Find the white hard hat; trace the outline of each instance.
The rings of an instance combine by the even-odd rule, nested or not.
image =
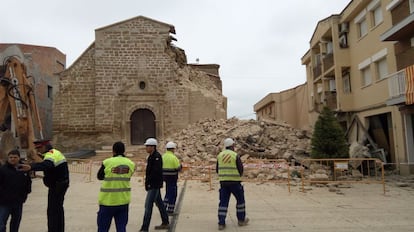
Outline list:
[[[229,147],[233,145],[235,143],[233,139],[231,138],[226,138],[224,141],[224,147]]]
[[[171,141],[166,144],[166,149],[175,149],[176,147],[176,143],[175,143]]]
[[[149,146],[157,146],[157,140],[154,138],[148,138],[144,144],[144,145]]]

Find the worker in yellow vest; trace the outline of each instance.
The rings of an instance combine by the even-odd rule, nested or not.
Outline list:
[[[98,172],[97,177],[99,180],[103,180],[101,186],[99,194],[99,210],[97,216],[98,232],[108,232],[111,225],[112,218],[114,218],[117,232],[125,232],[128,221],[129,203],[130,203],[131,195],[130,179],[135,169],[135,164],[129,159],[124,156],[125,146],[122,142],[117,142],[113,144],[112,152],[113,150],[113,157],[104,160]]]
[[[229,201],[232,193],[236,199],[236,214],[238,221],[238,226],[244,226],[248,224],[249,220],[246,216],[245,204],[244,189],[241,183],[241,177],[243,174],[243,166],[242,162],[240,158],[234,150],[234,146],[235,142],[232,138],[226,138],[224,141],[224,149],[217,157],[217,161],[216,170],[218,174],[220,183],[219,197],[218,220],[218,229],[221,230],[225,229],[225,221],[228,209]]]
[[[166,144],[167,151],[162,155],[163,167],[163,179],[166,184],[166,190],[164,199],[164,203],[166,210],[169,215],[174,215],[175,206],[177,195],[177,187],[178,175],[181,170],[181,165],[179,160],[174,153],[177,145],[171,141]]]

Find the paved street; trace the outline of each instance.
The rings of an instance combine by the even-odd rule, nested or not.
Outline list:
[[[291,193],[289,193],[286,185],[270,183],[245,183],[247,214],[250,219],[250,224],[245,227],[238,227],[235,215],[235,198],[231,199],[230,207],[225,231],[294,231],[343,232],[414,231],[414,189],[393,187],[387,184],[387,193],[383,194],[382,185],[376,184],[353,184],[351,188],[342,188],[340,194],[328,191],[326,187],[313,187],[305,193],[300,192],[300,186],[292,186]],[[217,231],[218,184],[213,182],[214,189],[210,190],[209,184],[198,181],[180,181],[179,192],[181,199],[178,210],[179,214],[171,219],[172,227],[170,231],[185,232]],[[66,225],[66,231],[96,231],[96,213],[98,208],[97,199],[100,183],[92,177],[92,181],[88,181],[85,176],[78,174],[71,174],[71,185],[65,201]],[[25,205],[21,231],[47,231],[46,224],[46,212],[47,190],[42,184],[42,180],[38,178],[33,181],[33,191]],[[145,194],[142,183],[142,178],[134,177],[133,182],[133,198],[130,208],[130,217],[127,231],[138,231],[143,217]],[[151,228],[161,223],[159,212],[154,208]],[[113,225],[110,231],[115,231]]]

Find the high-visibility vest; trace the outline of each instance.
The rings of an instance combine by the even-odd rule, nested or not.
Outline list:
[[[169,175],[173,176],[174,175],[178,175],[178,171],[179,171],[181,166],[180,163],[179,159],[175,156],[173,152],[168,150],[163,154],[162,158],[163,164],[162,170],[163,168],[163,175]]]
[[[236,160],[237,156],[237,153],[231,150],[227,149],[221,152],[220,152],[217,158],[218,166],[218,172],[219,180],[222,181],[241,181],[241,177],[237,168]]]
[[[60,151],[55,149],[52,149],[50,150],[44,154],[44,156],[43,160],[48,160],[52,162],[53,162],[54,166],[56,167],[61,164],[66,162],[66,158],[65,157]]]
[[[104,167],[105,177],[102,182],[99,194],[99,204],[106,206],[115,206],[128,204],[130,203],[131,193],[130,180],[135,168],[135,164],[129,159],[123,156],[116,156],[104,160],[103,163]]]

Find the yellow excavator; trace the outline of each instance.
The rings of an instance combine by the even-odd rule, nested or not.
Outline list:
[[[27,70],[25,65],[15,56],[5,57],[3,65],[0,65],[0,148],[0,157],[2,162],[11,149],[19,149],[22,155],[30,160],[37,160],[38,158],[34,149],[35,132],[39,139],[43,139],[42,127],[35,98],[35,87],[34,78],[27,75]]]

